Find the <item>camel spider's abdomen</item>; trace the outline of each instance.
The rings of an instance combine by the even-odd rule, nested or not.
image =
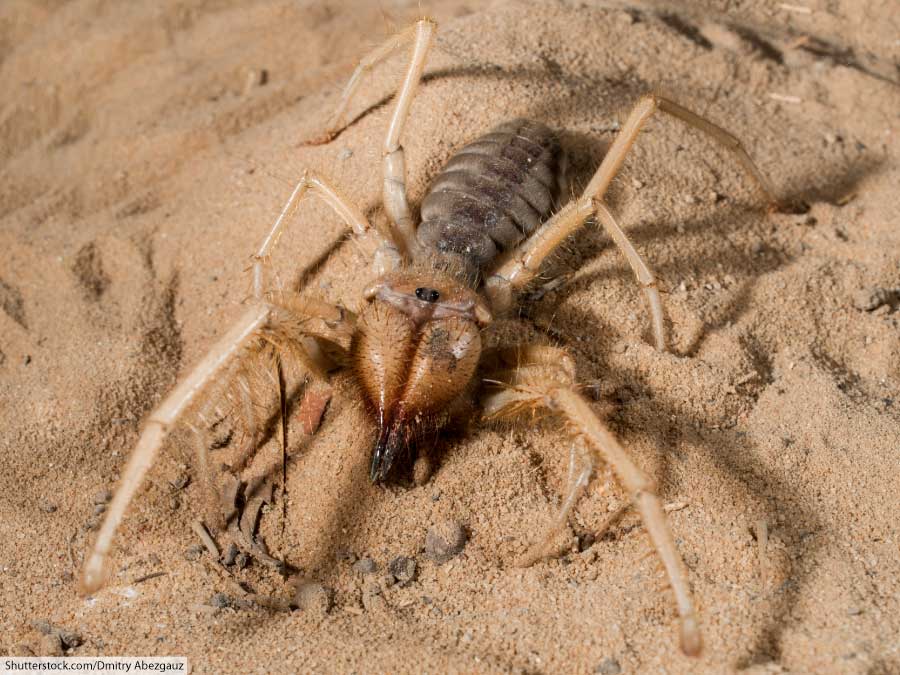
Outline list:
[[[500,254],[516,246],[545,220],[559,199],[563,184],[561,148],[554,132],[542,123],[517,118],[500,125],[457,151],[434,180],[421,204],[421,220],[417,232],[417,243],[439,256],[451,256],[474,277]]]

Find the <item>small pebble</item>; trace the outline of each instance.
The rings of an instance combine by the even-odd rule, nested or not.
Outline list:
[[[189,484],[190,480],[190,476],[187,474],[181,474],[174,479],[171,483],[171,486],[176,490],[182,490]]]
[[[71,649],[79,646],[84,642],[79,633],[52,625],[49,621],[44,620],[32,621],[32,626],[41,633],[48,637],[55,637],[63,649]]]
[[[236,569],[241,570],[245,569],[250,563],[250,558],[248,554],[244,552],[237,553],[234,563]]]
[[[454,520],[448,520],[432,526],[426,534],[425,545],[425,553],[428,558],[440,564],[447,562],[462,551],[467,541],[467,533],[462,523]]]
[[[853,294],[852,299],[853,306],[860,310],[871,311],[891,302],[891,293],[885,288],[876,287],[876,288],[859,289]]]
[[[186,549],[183,554],[184,559],[190,561],[194,561],[199,560],[205,548],[204,546],[199,544],[195,544]]]
[[[93,503],[97,505],[101,504],[105,504],[112,500],[113,495],[111,491],[107,490],[103,490],[95,494],[93,498]]]
[[[368,575],[377,571],[377,563],[370,558],[362,558],[354,563],[352,567],[355,572],[361,575]]]
[[[389,572],[396,580],[401,587],[409,586],[417,577],[417,565],[414,559],[404,556],[399,556],[391,561],[388,567]]]
[[[94,515],[102,515],[106,510],[108,506],[104,503],[100,504],[95,504],[93,511]]]
[[[218,609],[223,609],[233,607],[234,603],[229,595],[220,592],[213,595],[207,603],[207,605],[214,607]]]
[[[315,582],[306,582],[298,585],[295,595],[295,603],[301,610],[308,611],[322,615],[327,614],[332,609],[334,600],[334,590]]]
[[[39,652],[41,656],[63,656],[64,650],[62,641],[59,635],[54,633],[42,636],[40,641]]]
[[[60,638],[65,649],[72,649],[80,646],[83,642],[81,635],[70,630],[59,628],[55,628],[55,632]]]
[[[58,510],[58,506],[55,504],[46,500],[42,500],[39,504],[40,510],[46,513],[53,513]]]
[[[619,675],[622,671],[621,667],[618,661],[612,658],[605,658],[600,664],[595,671],[601,675]]]

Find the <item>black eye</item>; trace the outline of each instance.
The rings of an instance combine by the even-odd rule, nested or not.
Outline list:
[[[438,290],[422,287],[415,289],[415,294],[418,299],[422,301],[432,303],[437,302],[440,296]]]

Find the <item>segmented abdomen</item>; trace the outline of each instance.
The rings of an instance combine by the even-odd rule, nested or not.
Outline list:
[[[421,222],[416,233],[420,244],[442,256],[458,257],[467,269],[473,272],[481,271],[500,253],[518,244],[548,217],[558,199],[561,182],[561,149],[555,134],[545,125],[533,121],[518,119],[503,124],[459,150],[450,160],[434,181],[421,204]]]

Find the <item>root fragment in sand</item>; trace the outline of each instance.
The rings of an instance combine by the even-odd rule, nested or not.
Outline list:
[[[214,560],[220,558],[220,552],[216,543],[208,531],[205,525],[200,520],[194,520],[191,525],[192,529],[199,538]]]
[[[783,3],[779,3],[778,7],[783,10],[789,12],[803,14],[812,14],[812,9],[808,7],[804,6]]]
[[[164,571],[158,571],[143,575],[137,578],[132,581],[132,585],[136,585],[141,583],[147,581],[163,576],[164,576],[168,573]]]
[[[798,104],[804,101],[799,97],[791,95],[782,94],[774,92],[771,92],[767,95],[770,99],[781,102],[794,104]]]
[[[765,591],[768,587],[768,560],[767,556],[768,536],[768,528],[765,520],[759,519],[755,523],[759,558],[762,590]]]

